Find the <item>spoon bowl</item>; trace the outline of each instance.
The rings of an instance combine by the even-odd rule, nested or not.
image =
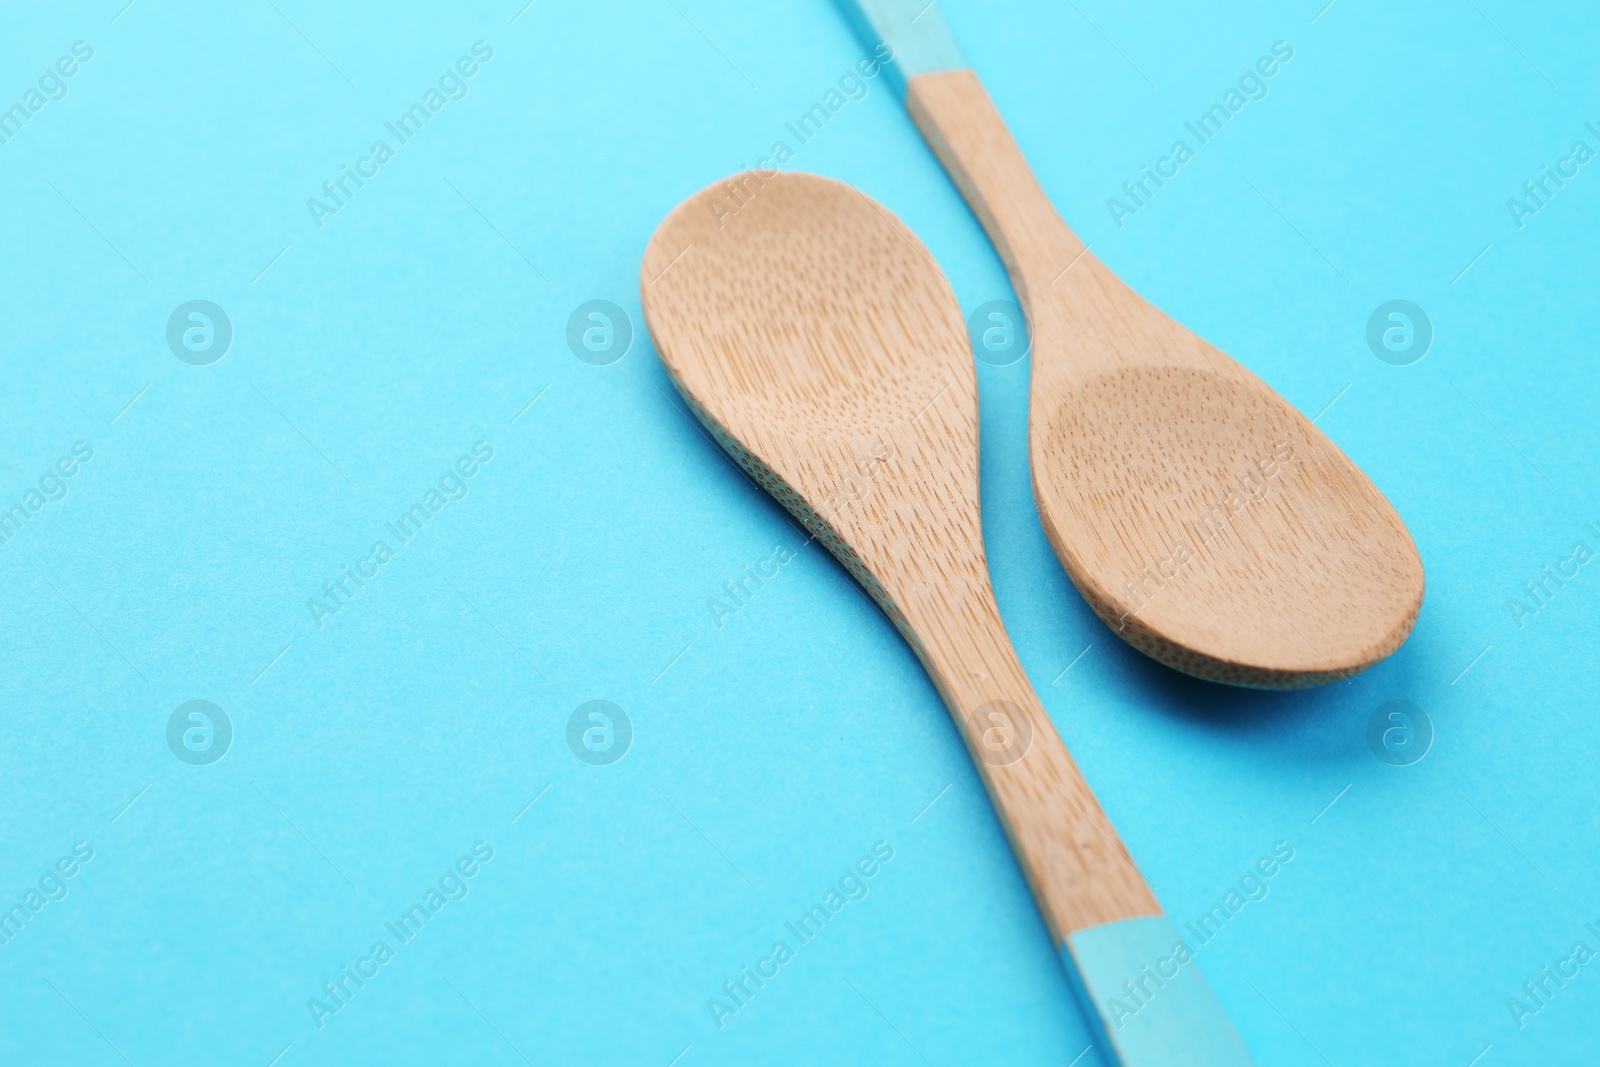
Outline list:
[[[1061,389],[1059,400],[1040,402],[1033,468],[1038,506],[1055,551],[1091,607],[1125,640],[1158,660],[1201,678],[1263,688],[1295,689],[1345,678],[1395,651],[1410,632],[1420,606],[1422,578],[1416,551],[1387,501],[1329,439],[1275,394],[1238,374],[1173,365],[1119,369]]]
[[[839,183],[807,175],[736,178],[752,195],[751,203],[726,222],[707,206],[718,201],[713,190],[685,202],[660,226],[645,257],[642,305],[665,368],[715,437],[755,479],[792,509],[835,550],[847,546],[846,565],[875,584],[890,580],[901,550],[892,529],[909,521],[981,553],[981,521],[977,506],[976,385],[958,303],[914,236],[876,204]],[[903,467],[907,448],[914,449],[919,483],[883,474],[889,464]]]

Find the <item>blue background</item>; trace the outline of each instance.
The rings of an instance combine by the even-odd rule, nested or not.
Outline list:
[[[0,20],[0,105],[9,105],[79,39],[95,56],[0,152],[3,354],[0,383],[0,506],[11,507],[80,439],[95,455],[0,551],[6,740],[0,792],[0,897],[8,908],[79,840],[95,855],[0,953],[0,1061],[88,1064],[681,1063],[1095,1064],[1098,1054],[956,732],[913,656],[865,596],[695,429],[661,370],[637,312],[638,263],[654,226],[682,198],[790,141],[796,168],[849,180],[902,217],[933,250],[967,311],[1012,294],[992,248],[880,76],[803,148],[785,132],[863,53],[830,4],[696,0],[405,4],[12,3]],[[1506,602],[1600,523],[1594,334],[1600,163],[1591,163],[1520,230],[1504,203],[1600,121],[1599,32],[1581,3],[1291,4],[939,2],[1060,212],[1103,260],[1154,303],[1250,367],[1327,430],[1407,519],[1427,567],[1428,595],[1413,638],[1394,658],[1347,683],[1295,695],[1221,689],[1162,669],[1113,639],[1072,590],[1038,526],[1025,462],[1028,363],[980,367],[986,536],[1000,604],[1024,664],[1087,777],[1174,921],[1195,921],[1281,840],[1296,856],[1198,957],[1211,984],[1260,1064],[1573,1063],[1594,1044],[1600,962],[1590,964],[1519,1030],[1506,1003],[1600,924],[1594,687],[1600,566],[1586,567],[1520,628]],[[1104,203],[1281,39],[1295,58],[1146,208],[1117,228]],[[469,887],[319,1030],[306,1004],[479,840],[496,850]],[[321,230],[305,205],[479,39],[495,58]],[[895,858],[720,1031],[705,1005],[879,840]],[[589,699],[614,700],[633,721],[632,750],[609,767],[581,763],[566,744],[567,717]],[[573,309],[594,298],[620,303],[636,329],[630,352],[609,367],[579,361],[564,340]],[[1366,347],[1367,316],[1396,297],[1424,307],[1436,337],[1420,363],[1391,367]],[[220,363],[190,366],[166,346],[167,316],[193,298],[224,307],[235,337]],[[1368,749],[1367,719],[1390,699],[1424,708],[1437,736],[1422,762],[1395,768]],[[221,762],[191,767],[167,748],[167,717],[195,698],[224,707],[235,733]],[[495,458],[404,548],[384,530],[480,439]],[[382,537],[397,555],[319,630],[306,602]],[[719,629],[706,602],[780,543],[800,554]]]

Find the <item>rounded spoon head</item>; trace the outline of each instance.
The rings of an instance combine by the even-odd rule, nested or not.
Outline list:
[[[1236,365],[1222,370],[1188,365],[1127,367],[1093,375],[1064,389],[1052,409],[1035,407],[1034,482],[1038,506],[1055,549],[1089,604],[1126,641],[1164,663],[1201,678],[1261,688],[1300,688],[1348,677],[1387,657],[1403,643],[1418,616],[1423,592],[1423,568],[1408,532],[1389,502],[1330,440],[1282,398]]]
[[[880,206],[846,184],[811,175],[748,172],[692,196],[670,214],[651,239],[641,271],[641,300],[651,335],[669,375],[719,442],[752,477],[793,512],[856,576],[902,630],[919,586],[933,584],[922,560],[976,561],[977,567],[946,566],[941,582],[987,590],[978,502],[976,378],[960,307],[942,274],[912,232]]]

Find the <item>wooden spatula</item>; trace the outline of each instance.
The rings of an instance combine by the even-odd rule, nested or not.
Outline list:
[[[1424,585],[1421,561],[1405,525],[1371,481],[1316,427],[1254,374],[1144,301],[1092,255],[1053,209],[976,75],[965,64],[936,6],[923,0],[839,0],[869,48],[893,48],[891,75],[904,87],[907,108],[989,235],[1008,270],[1032,327],[1030,458],[1036,504],[1046,533],[1069,575],[1095,612],[1124,640],[1171,667],[1211,680],[1265,688],[1300,688],[1348,677],[1391,655],[1409,635],[1420,609]]]
[[[962,315],[948,283],[918,239],[883,207],[837,181],[775,172],[743,174],[684,201],[658,228],[643,259],[642,305],[652,339],[676,387],[719,444],[845,565],[909,642],[929,672],[968,747],[1056,944],[1127,1065],[1241,1065],[1249,1061],[1190,958],[1071,759],[1018,662],[1001,622],[987,570],[979,506],[976,379]],[[740,209],[729,217],[728,190],[739,189]]]

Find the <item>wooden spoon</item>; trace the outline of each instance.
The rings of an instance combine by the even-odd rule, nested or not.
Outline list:
[[[686,200],[657,228],[641,271],[642,306],[652,339],[673,382],[718,443],[846,566],[913,647],[950,710],[992,800],[1048,927],[1117,1046],[1150,1051],[1135,1063],[1248,1063],[1235,1036],[1182,945],[1054,730],[1010,645],[990,586],[980,519],[976,380],[962,314],[948,283],[917,238],[884,208],[845,185],[820,177],[746,173]],[[1144,983],[1146,998],[1128,1001],[1124,982]],[[1212,1058],[1193,1060],[1194,1049],[1210,1050]],[[1146,980],[1142,967],[1164,975]]]
[[[937,9],[921,0],[840,0],[869,48],[886,41],[895,54],[892,75],[905,85],[907,108],[987,232],[1007,267],[1032,329],[1030,457],[1037,510],[1053,548],[1089,605],[1122,638],[1159,661],[1204,679],[1265,688],[1300,688],[1348,677],[1391,655],[1411,633],[1425,590],[1421,561],[1402,519],[1367,477],[1321,431],[1255,375],[1142,299],[1093,256],[1056,213],[979,80],[966,66]]]

